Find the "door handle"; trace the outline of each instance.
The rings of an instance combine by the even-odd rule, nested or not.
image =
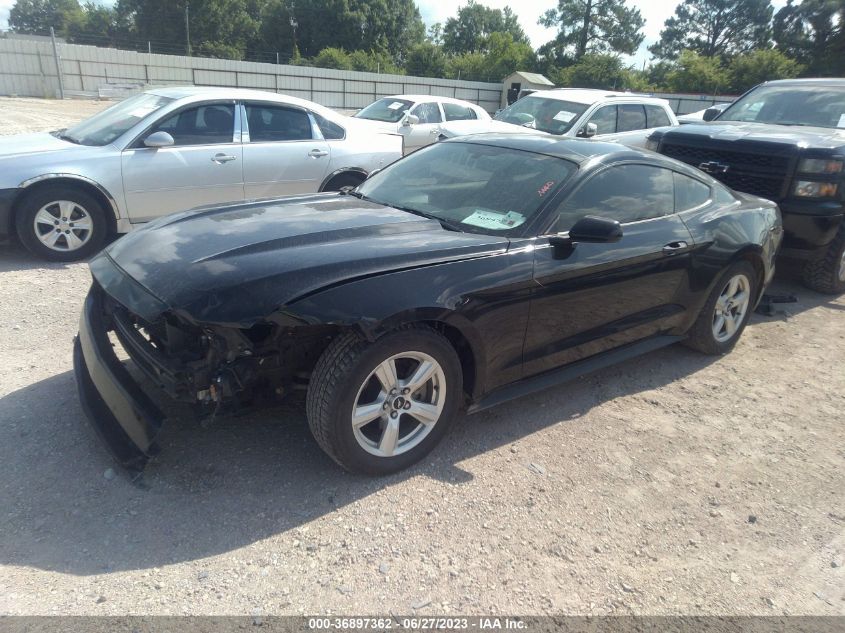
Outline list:
[[[328,152],[323,150],[318,149],[314,149],[310,151],[308,155],[313,158],[317,158],[322,157],[328,155]]]
[[[232,155],[227,155],[223,153],[219,153],[212,157],[211,161],[218,164],[222,164],[236,160],[237,157]]]
[[[665,245],[662,249],[663,254],[668,255],[674,255],[684,251],[688,249],[688,243],[684,241],[676,241]]]
[[[434,136],[439,134],[441,130],[437,129],[432,129],[429,133],[429,134]]]

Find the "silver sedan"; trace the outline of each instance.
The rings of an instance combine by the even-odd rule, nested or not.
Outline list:
[[[29,250],[43,258],[65,262],[86,257],[99,249],[109,234],[128,232],[134,226],[171,213],[205,205],[335,190],[362,182],[370,172],[383,167],[402,156],[403,140],[400,135],[375,132],[363,123],[340,115],[312,102],[273,93],[237,89],[182,87],[151,90],[127,99],[70,128],[54,132],[5,137],[0,142],[0,239],[16,235]]]

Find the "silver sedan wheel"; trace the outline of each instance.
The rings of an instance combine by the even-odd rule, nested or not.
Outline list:
[[[736,333],[742,323],[750,304],[750,281],[744,274],[737,274],[728,281],[716,302],[712,326],[713,337],[720,343],[730,340]]]
[[[56,200],[45,205],[35,214],[33,222],[35,234],[41,243],[52,250],[64,252],[74,251],[84,246],[90,239],[93,233],[93,221],[87,210],[76,202],[65,200]]]
[[[446,398],[446,381],[444,371],[434,358],[422,352],[409,351],[387,358],[375,368],[360,387],[351,414],[351,422],[357,443],[368,453],[381,457],[391,457],[407,452],[420,444],[430,433],[441,416]]]

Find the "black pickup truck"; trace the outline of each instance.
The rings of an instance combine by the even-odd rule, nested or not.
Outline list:
[[[647,148],[697,167],[735,189],[775,201],[782,211],[785,234],[781,257],[784,262],[799,263],[806,286],[821,292],[837,294],[845,291],[845,127],[845,78],[784,80],[764,83],[745,93],[723,112],[707,110],[704,123],[656,130],[648,139]]]

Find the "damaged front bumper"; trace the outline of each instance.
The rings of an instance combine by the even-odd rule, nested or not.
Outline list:
[[[118,358],[108,337],[111,326],[107,321],[103,303],[104,293],[95,282],[85,301],[74,349],[74,370],[82,406],[92,426],[119,463],[130,470],[142,470],[150,458],[158,452],[156,440],[164,419],[163,413],[142,390]]]

